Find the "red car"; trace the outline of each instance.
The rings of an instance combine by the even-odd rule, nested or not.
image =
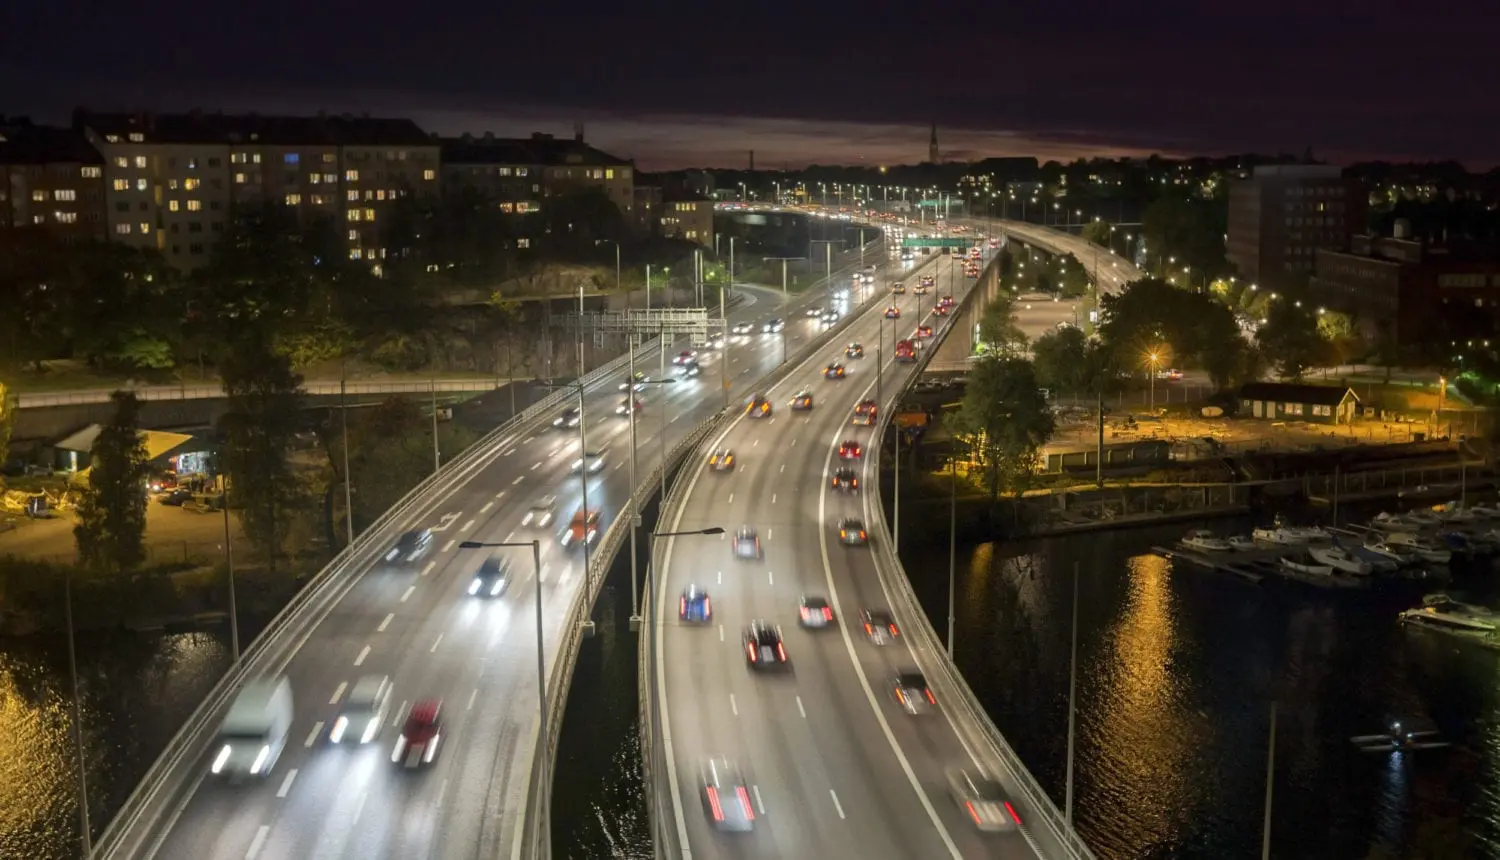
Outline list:
[[[915,333],[917,338],[929,338],[933,336],[933,330],[931,325],[925,324],[918,326]]]
[[[899,319],[901,315],[899,307],[891,306],[885,310],[885,319]]]
[[[437,700],[421,700],[414,705],[408,715],[392,756],[392,761],[408,768],[414,768],[433,763],[441,736],[440,708],[442,703]]]
[[[681,365],[689,363],[695,360],[697,355],[696,351],[692,350],[683,350],[673,360],[673,365]]]
[[[862,446],[858,441],[852,440],[847,440],[841,443],[839,450],[839,456],[843,459],[858,459],[862,457]]]

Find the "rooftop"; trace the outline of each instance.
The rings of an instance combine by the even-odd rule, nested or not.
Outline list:
[[[1258,382],[1245,384],[1241,387],[1239,395],[1241,400],[1253,400],[1336,406],[1340,404],[1348,397],[1353,397],[1357,403],[1358,399],[1351,388],[1344,386],[1330,386],[1300,383]]]
[[[410,119],[347,115],[287,116],[194,111],[173,114],[136,112],[93,112],[81,108],[74,111],[74,125],[104,136],[115,135],[127,143],[131,134],[141,134],[143,142],[166,144],[233,144],[256,143],[293,146],[319,145],[378,146],[432,146],[432,139]]]
[[[535,133],[529,138],[500,138],[488,133],[478,136],[467,133],[457,138],[441,138],[442,158],[446,164],[489,164],[555,166],[627,166],[629,161],[604,152],[574,138],[558,138],[549,134]]]
[[[72,129],[32,125],[29,120],[0,118],[0,164],[27,165],[58,163],[103,164],[103,158],[82,134]]]

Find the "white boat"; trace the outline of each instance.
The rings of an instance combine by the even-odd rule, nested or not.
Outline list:
[[[1307,556],[1288,556],[1280,559],[1279,563],[1284,567],[1295,572],[1319,576],[1332,576],[1335,570],[1331,565],[1320,563]]]
[[[1500,507],[1485,505],[1470,505],[1469,508],[1478,518],[1487,520],[1500,519]]]
[[[1310,539],[1299,530],[1289,528],[1282,526],[1257,528],[1252,531],[1252,537],[1255,541],[1263,543],[1286,546],[1301,546],[1309,543]]]
[[[1353,546],[1351,547],[1344,547],[1351,556],[1369,563],[1372,567],[1372,572],[1383,572],[1387,573],[1396,571],[1401,564],[1394,558],[1376,551],[1369,547],[1363,546]]]
[[[1385,541],[1388,545],[1406,550],[1414,554],[1423,561],[1445,564],[1451,561],[1452,553],[1451,551],[1415,534],[1404,532],[1399,532],[1388,535]]]
[[[1423,607],[1406,610],[1400,613],[1400,620],[1404,623],[1412,623],[1445,630],[1487,633],[1493,633],[1500,629],[1500,615],[1486,608],[1455,601],[1446,594],[1433,594],[1423,597]]]
[[[1253,537],[1246,535],[1236,535],[1229,537],[1227,541],[1233,551],[1252,551],[1258,549]]]
[[[1435,516],[1429,521],[1425,521],[1411,514],[1395,514],[1383,512],[1376,515],[1370,522],[1371,527],[1390,532],[1405,531],[1413,531],[1437,524]]]
[[[1455,501],[1433,507],[1432,511],[1440,523],[1461,524],[1477,522],[1480,518],[1473,509],[1459,501]]]
[[[1424,560],[1409,548],[1393,545],[1383,540],[1370,539],[1364,546],[1365,550],[1377,554],[1390,560],[1399,566],[1409,566],[1418,564]]]
[[[1316,547],[1309,548],[1309,554],[1313,560],[1342,573],[1361,575],[1370,575],[1375,567],[1370,562],[1357,557],[1340,546]]]
[[[1184,548],[1209,552],[1228,552],[1234,549],[1229,541],[1218,537],[1210,530],[1196,529],[1187,533],[1180,542]]]

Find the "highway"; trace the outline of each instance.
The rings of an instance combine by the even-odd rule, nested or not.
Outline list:
[[[192,751],[162,780],[144,806],[150,812],[127,825],[106,856],[136,860],[299,860],[517,857],[521,852],[537,728],[536,634],[533,603],[537,584],[529,550],[512,550],[513,583],[496,599],[470,597],[466,591],[485,554],[457,549],[458,541],[542,541],[542,582],[549,675],[565,614],[584,580],[583,554],[561,546],[557,535],[581,504],[581,482],[570,471],[579,451],[578,430],[552,429],[549,422],[476,466],[452,492],[417,506],[412,517],[385,535],[426,527],[436,532],[427,555],[409,564],[375,563],[363,572],[302,640],[270,654],[259,673],[285,673],[294,692],[295,714],[288,745],[266,778],[235,783],[208,775],[211,744]],[[821,289],[781,307],[779,292],[753,288],[730,319],[759,322],[776,315],[787,317],[786,336],[732,336],[725,353],[702,351],[700,378],[647,388],[636,396],[645,403],[637,419],[638,471],[646,476],[657,462],[659,428],[665,424],[666,449],[723,408],[719,362],[729,361],[732,400],[748,395],[748,387],[819,330],[800,310],[827,302]],[[604,529],[629,496],[629,420],[616,415],[623,373],[587,392],[585,422],[590,451],[608,450],[604,467],[588,481],[589,506],[600,511]],[[332,745],[327,737],[343,698],[361,676],[374,674],[392,679],[391,709],[377,738],[368,745]],[[413,702],[442,699],[445,730],[434,764],[418,772],[402,771],[390,759],[400,726]],[[521,525],[528,507],[548,493],[557,495],[556,521],[541,529]],[[638,369],[657,377],[662,362]],[[848,286],[848,276],[835,276],[835,286]]]
[[[822,368],[843,350],[814,356],[768,393],[777,412],[761,420],[738,418],[707,448],[730,447],[740,460],[732,474],[699,468],[678,478],[688,488],[659,528],[672,532],[722,526],[726,537],[664,537],[654,630],[658,667],[655,690],[675,821],[663,826],[677,832],[684,857],[960,858],[1037,856],[1026,828],[987,835],[978,830],[948,794],[945,770],[977,761],[965,730],[951,721],[941,697],[926,714],[908,714],[894,697],[893,674],[903,667],[919,666],[935,682],[934,656],[914,654],[903,635],[880,647],[868,640],[859,621],[862,608],[894,609],[877,575],[870,547],[846,547],[838,540],[837,521],[848,515],[872,522],[878,511],[873,499],[832,490],[828,484],[843,440],[871,441],[869,429],[850,425],[854,404],[876,396],[876,337],[884,328],[885,396],[897,390],[910,365],[892,364],[892,328],[877,308],[854,323],[842,339],[863,341],[867,358],[847,361],[851,373],[844,380],[824,380]],[[721,756],[741,768],[756,821],[750,832],[719,832],[704,800],[701,764]],[[780,625],[789,663],[778,671],[749,668],[741,630],[755,618]],[[701,585],[711,595],[713,616],[708,625],[679,622],[678,597],[689,584]],[[819,631],[799,628],[799,598],[806,593],[828,599],[836,623]],[[895,332],[904,338],[929,311],[933,299],[908,293],[897,300],[903,313]],[[758,528],[764,559],[742,562],[732,552],[732,535],[743,524]],[[938,254],[918,264],[938,279],[937,295],[953,292],[954,268]],[[793,413],[785,407],[792,394],[805,388],[818,398],[812,411]],[[861,460],[852,463],[868,479],[875,465]]]
[[[1079,236],[1054,229],[1024,222],[997,219],[992,222],[996,227],[1024,242],[1029,242],[1065,253],[1072,253],[1088,270],[1092,278],[1096,273],[1101,294],[1118,295],[1129,282],[1142,279],[1145,275],[1126,259],[1100,246],[1093,245]],[[982,220],[960,220],[981,230],[986,222]]]

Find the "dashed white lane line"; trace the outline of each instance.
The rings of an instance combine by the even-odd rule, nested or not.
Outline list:
[[[543,465],[542,461],[538,461],[531,467],[531,471],[534,471],[538,469]]]
[[[370,646],[366,645],[359,653],[355,660],[353,665],[357,667],[361,665],[369,654],[371,650]]]
[[[723,575],[722,571],[717,571],[717,580],[718,584],[722,584],[722,579]]]
[[[738,715],[737,701],[735,695],[731,693],[729,697],[731,708],[733,715],[737,717]]]
[[[778,495],[773,493],[771,503],[774,504],[776,503],[777,496]]]
[[[796,696],[795,699],[799,713],[805,720],[806,714],[804,706],[800,696]]]
[[[506,491],[502,490],[497,492],[494,499],[500,499],[504,497]]]
[[[846,817],[845,813],[835,791],[830,789],[830,794],[834,805],[840,819],[845,819]]]
[[[781,464],[779,472],[784,473],[786,468],[785,464]]]
[[[476,688],[471,694],[468,701],[466,709],[468,710],[472,710],[474,706],[477,697],[478,689]]]
[[[758,784],[752,787],[756,802],[757,811],[764,817],[765,809]]]
[[[258,829],[245,855],[246,860],[254,860],[259,854],[269,834],[269,825],[261,825]]]
[[[450,551],[456,544],[456,540],[450,539],[443,547],[441,551],[445,553]]]
[[[512,483],[512,486],[519,485],[524,479],[525,475],[520,475],[515,478]]]
[[[289,770],[285,778],[276,793],[276,798],[286,798],[297,775],[298,771],[296,768]]]
[[[481,514],[488,513],[492,509],[494,505],[494,501],[489,501],[484,504],[481,508]]]
[[[734,497],[734,493],[730,493],[728,499],[728,503],[732,504],[733,502]]]
[[[437,637],[435,641],[430,650],[430,653],[435,653],[441,642],[443,638],[443,634],[440,633]]]
[[[436,562],[432,561],[427,563],[419,574],[424,577],[426,576],[435,568]]]
[[[769,541],[772,537],[773,532],[773,528],[768,528],[767,531],[767,538]]]
[[[377,627],[377,632],[385,632],[391,622],[394,618],[394,613],[389,613]]]
[[[791,441],[791,446],[795,446],[797,444],[797,440],[798,439],[794,438]]]
[[[460,532],[466,532],[471,529],[475,522],[475,519],[470,519],[461,527]]]
[[[774,585],[774,574],[772,571],[768,571],[768,579],[770,585]]]
[[[304,743],[304,747],[311,748],[316,742],[321,733],[324,723],[323,721],[317,721],[308,735]]]
[[[758,446],[758,442],[761,440],[757,439],[752,442],[752,447],[754,447]]]
[[[340,682],[331,697],[328,703],[330,705],[335,705],[339,702],[347,688],[347,682]]]
[[[400,707],[397,710],[393,716],[390,726],[393,728],[400,724],[404,717],[405,719],[408,702],[407,700],[403,700]]]
[[[724,625],[720,624],[718,627],[719,639],[721,642],[725,641],[725,636]]]
[[[406,602],[411,595],[415,591],[415,586],[409,586],[405,591],[401,597],[399,602]]]

